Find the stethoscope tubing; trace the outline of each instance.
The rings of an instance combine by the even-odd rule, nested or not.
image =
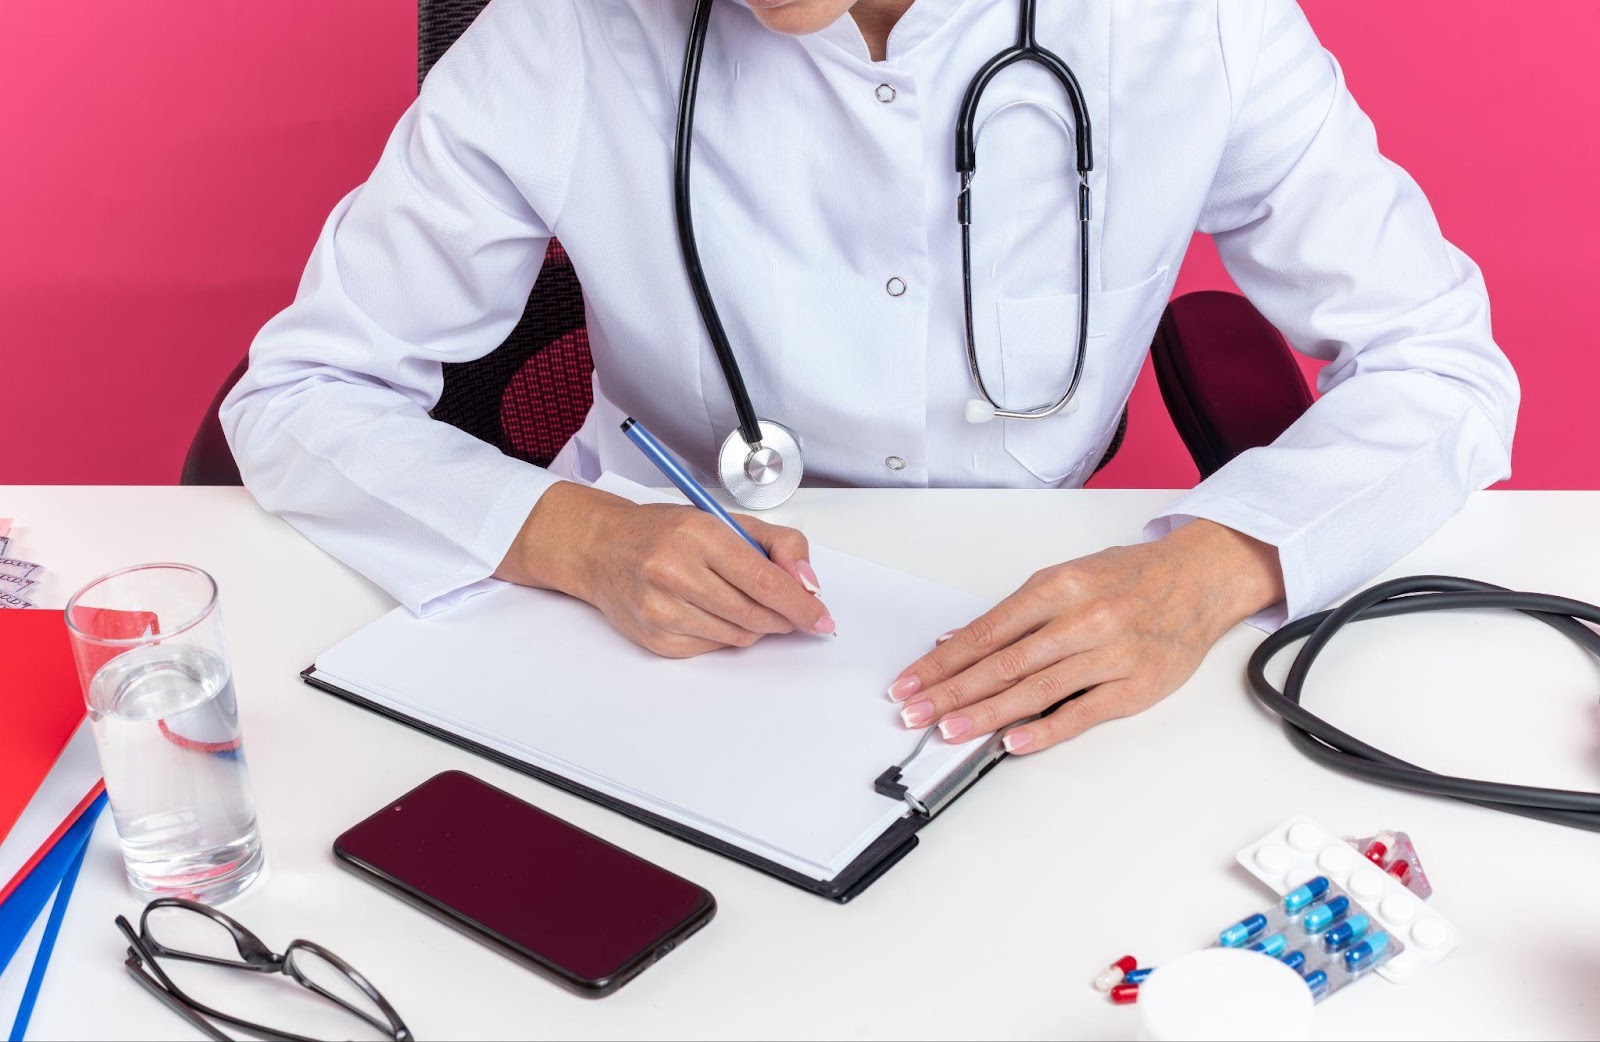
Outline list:
[[[1578,620],[1600,625],[1600,607],[1570,598],[1512,591],[1499,586],[1457,577],[1435,575],[1406,577],[1379,584],[1356,595],[1336,609],[1316,613],[1289,624],[1267,637],[1252,655],[1247,668],[1248,685],[1256,698],[1283,720],[1288,739],[1313,761],[1351,776],[1418,793],[1445,797],[1538,820],[1600,832],[1600,793],[1501,783],[1436,773],[1386,753],[1323,721],[1301,704],[1304,686],[1313,663],[1336,634],[1348,623],[1423,611],[1498,608],[1518,610],[1562,632],[1596,656],[1600,656],[1600,635]],[[1266,666],[1277,653],[1303,636],[1307,641],[1296,654],[1281,691],[1266,678]]]
[[[759,421],[737,361],[713,299],[699,254],[692,215],[691,185],[693,128],[699,75],[710,20],[712,0],[696,0],[683,66],[675,139],[674,206],[680,249],[696,303],[728,387],[743,440],[753,448],[761,442]]]
[[[1084,373],[1089,335],[1091,198],[1088,176],[1093,164],[1091,124],[1083,92],[1072,69],[1054,53],[1036,44],[1036,0],[1020,0],[1017,43],[988,60],[968,85],[958,117],[955,138],[956,164],[960,185],[957,207],[961,227],[962,273],[967,360],[972,383],[996,416],[1009,419],[1039,419],[1063,411],[1075,397]],[[972,293],[971,230],[971,187],[976,168],[976,111],[986,87],[1002,70],[1018,62],[1034,62],[1046,69],[1065,91],[1073,111],[1075,160],[1079,182],[1079,291],[1077,337],[1070,381],[1064,394],[1052,404],[1031,410],[1004,409],[984,383],[975,340]],[[697,244],[692,211],[692,145],[698,83],[714,0],[696,0],[684,55],[674,143],[674,218],[685,269],[696,304],[724,377],[738,421],[738,433],[752,454],[762,445],[762,427],[710,289]],[[779,459],[797,485],[802,464],[796,440],[795,459]]]
[[[1076,396],[1085,368],[1089,335],[1092,201],[1088,177],[1093,168],[1092,123],[1082,88],[1070,66],[1053,52],[1038,45],[1036,37],[1037,0],[1021,0],[1016,44],[988,60],[970,80],[958,113],[955,136],[955,168],[960,180],[957,211],[961,232],[963,302],[968,370],[974,387],[999,418],[1024,420],[1048,418],[1066,409]],[[971,193],[977,170],[978,109],[986,89],[998,74],[1011,65],[1030,61],[1044,68],[1061,86],[1072,110],[1075,165],[1078,177],[1079,282],[1077,340],[1069,383],[1064,393],[1051,404],[1031,409],[1010,409],[1001,405],[983,379],[977,347],[974,316],[971,241],[972,206]]]

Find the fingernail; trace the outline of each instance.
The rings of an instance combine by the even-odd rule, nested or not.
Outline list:
[[[1017,753],[1029,747],[1033,741],[1032,735],[1025,731],[1014,731],[1004,736],[1003,741],[1004,750],[1009,753]]]
[[[829,615],[824,615],[814,624],[813,629],[817,634],[826,635],[834,635],[836,628],[835,622]]]
[[[902,702],[911,695],[916,693],[921,685],[919,678],[915,676],[904,676],[893,683],[888,689],[887,694],[890,699],[897,702]]]
[[[955,634],[957,630],[949,630],[942,634],[936,638],[936,645],[941,645],[951,639]]]
[[[901,712],[902,719],[906,727],[913,728],[925,726],[935,716],[935,709],[930,701],[920,701],[904,707]]]
[[[968,733],[972,728],[972,723],[969,719],[962,716],[954,716],[941,721],[938,726],[941,736],[947,740],[958,738]]]
[[[812,594],[818,594],[820,587],[817,577],[811,565],[805,559],[795,562],[795,570],[800,581],[805,589]]]

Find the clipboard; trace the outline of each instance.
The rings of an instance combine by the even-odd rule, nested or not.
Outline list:
[[[947,779],[929,799],[910,798],[906,814],[866,848],[840,873],[827,881],[815,879],[700,830],[695,829],[495,749],[473,739],[356,694],[318,675],[315,664],[299,673],[304,683],[359,707],[555,787],[683,841],[733,860],[798,888],[841,904],[851,902],[918,846],[918,833],[1007,756],[998,733],[976,746],[970,765]],[[904,764],[888,766],[876,779],[862,779],[862,784],[891,799],[905,800],[909,794],[899,780]]]
[[[827,586],[825,598],[843,637],[792,634],[679,662],[660,659],[619,636],[596,610],[560,594],[502,584],[424,620],[399,607],[322,654],[300,675],[307,684],[841,904],[855,897],[914,848],[920,831],[1005,756],[1000,734],[947,744],[932,731],[907,731],[882,688],[895,671],[927,651],[937,634],[964,624],[989,606],[973,595],[815,545],[810,559]],[[608,474],[597,486],[643,503],[666,497]]]

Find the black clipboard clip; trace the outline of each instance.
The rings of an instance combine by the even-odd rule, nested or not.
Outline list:
[[[945,779],[932,788],[924,799],[920,799],[902,782],[903,772],[925,749],[936,729],[932,726],[926,728],[913,750],[899,763],[888,768],[875,779],[873,785],[876,792],[887,797],[905,802],[915,812],[927,818],[933,817],[980,778],[992,766],[1007,755],[1003,742],[1010,730],[1048,716],[1067,702],[1081,696],[1084,692],[1078,691],[1049,706],[1042,712],[1016,721],[1004,729],[995,732],[977,746],[969,757]]]
[[[925,798],[919,799],[901,780],[905,769],[923,752],[937,728],[928,727],[911,752],[899,763],[888,768],[875,779],[873,784],[875,791],[881,795],[905,802],[914,812],[931,819],[970,786],[995,763],[1007,755],[1003,743],[1005,732],[997,732],[975,747],[973,753],[954,771],[931,790]]]

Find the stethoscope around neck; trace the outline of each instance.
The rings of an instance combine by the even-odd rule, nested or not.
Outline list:
[[[1084,367],[1089,332],[1091,200],[1089,174],[1093,167],[1090,118],[1081,88],[1072,70],[1059,56],[1037,44],[1035,32],[1037,0],[1020,0],[1017,43],[985,62],[969,84],[962,101],[955,132],[955,166],[960,182],[956,212],[961,229],[962,275],[967,362],[973,385],[979,396],[966,403],[965,418],[978,424],[998,418],[1018,420],[1042,419],[1073,410]],[[987,121],[1005,109],[1037,102],[1014,102],[994,110],[980,125],[975,118],[984,90],[1001,71],[1019,62],[1032,62],[1044,67],[1065,91],[1074,116],[1070,129],[1058,113],[1043,105],[1073,136],[1078,180],[1079,290],[1076,352],[1068,385],[1058,399],[1036,407],[1008,408],[998,402],[983,379],[974,333],[971,254],[972,188],[977,172],[977,142]],[[696,241],[691,202],[691,154],[697,87],[713,0],[696,0],[684,57],[674,148],[674,208],[680,249],[695,300],[730,393],[738,424],[718,452],[718,477],[735,502],[748,509],[767,509],[785,502],[801,482],[805,467],[798,435],[783,424],[757,416],[706,279]]]

